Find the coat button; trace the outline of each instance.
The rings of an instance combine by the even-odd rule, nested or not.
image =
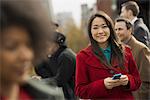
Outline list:
[[[116,73],[112,70],[110,70],[111,75],[112,74],[114,74]]]

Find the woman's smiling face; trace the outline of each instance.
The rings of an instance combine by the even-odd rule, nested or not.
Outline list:
[[[91,27],[91,31],[93,39],[98,42],[99,46],[100,45],[108,44],[108,39],[110,36],[110,30],[104,19],[100,17],[96,17],[93,21]]]
[[[4,31],[3,32],[2,41],[4,41],[0,47],[0,65],[0,71],[2,80],[8,82],[22,82],[26,80],[27,79],[29,70],[32,65],[32,61],[34,56],[33,50],[30,44],[30,38],[27,31],[24,28],[16,26],[11,26],[13,27],[10,27]]]

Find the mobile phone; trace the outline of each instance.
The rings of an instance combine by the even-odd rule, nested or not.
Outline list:
[[[119,79],[120,79],[120,78],[122,74],[120,73],[118,74],[113,75],[112,80]]]

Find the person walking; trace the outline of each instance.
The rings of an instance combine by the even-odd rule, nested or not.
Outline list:
[[[150,50],[146,45],[141,42],[140,42],[137,40],[135,38],[132,34],[132,25],[129,21],[129,20],[122,18],[117,18],[115,22],[115,29],[116,33],[119,37],[122,42],[130,46],[133,54],[133,56],[136,62],[140,75],[142,82],[142,84],[138,91],[134,92],[134,96],[136,100],[149,100],[150,98],[150,77],[149,79],[150,75]]]
[[[105,13],[101,11],[94,14],[90,17],[90,18],[88,26],[88,33],[90,40],[91,44],[86,48],[82,50],[77,54],[76,61],[76,67],[75,88],[75,92],[77,96],[82,99],[88,99],[95,100],[108,99],[106,100],[112,99],[116,99],[133,100],[132,91],[136,90],[140,87],[141,83],[139,73],[136,67],[137,67],[134,60],[130,49],[120,43],[115,33],[114,26],[112,21],[110,17]]]
[[[129,19],[127,20],[131,20],[130,21],[133,26],[133,32],[134,30],[133,35],[138,41],[139,41],[143,43],[150,48],[150,34],[149,30],[145,24],[144,23],[142,19],[143,18],[137,18],[138,15],[140,10],[139,11],[139,7],[135,1],[129,1],[122,4],[121,12],[120,16]]]

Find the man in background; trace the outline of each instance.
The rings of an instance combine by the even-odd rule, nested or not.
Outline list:
[[[116,18],[115,25],[115,29],[116,33],[119,37],[122,42],[130,46],[135,60],[138,67],[138,68],[142,82],[142,84],[139,90],[133,93],[134,96],[136,100],[150,100],[150,77],[149,79],[150,75],[150,50],[146,45],[141,42],[140,42],[137,40],[135,38],[132,34],[132,24],[126,19],[122,18],[118,18],[117,20]]]
[[[129,1],[122,4],[121,12],[120,16],[129,19],[127,20],[131,20],[130,21],[133,26],[133,32],[134,30],[133,35],[138,41],[139,41],[143,43],[150,48],[150,34],[149,30],[145,24],[144,23],[142,19],[143,18],[137,18],[138,15],[140,10],[139,11],[139,7],[136,2],[132,1]]]

